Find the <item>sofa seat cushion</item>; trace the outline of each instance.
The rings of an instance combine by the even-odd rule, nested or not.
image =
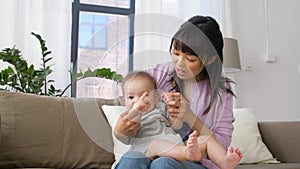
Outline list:
[[[263,143],[259,129],[257,123],[257,121],[254,114],[251,109],[245,108],[241,108],[239,109],[234,109],[234,113],[235,121],[233,124],[234,126],[234,130],[232,136],[232,140],[231,145],[234,147],[238,147],[241,152],[243,153],[243,157],[240,162],[240,164],[244,164],[265,163],[279,163],[272,155],[265,144]]]
[[[239,165],[239,166],[235,168],[238,169],[300,169],[300,163],[282,163],[278,164],[261,164]]]

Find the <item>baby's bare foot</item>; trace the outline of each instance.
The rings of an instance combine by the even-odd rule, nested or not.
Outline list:
[[[242,153],[240,152],[238,148],[229,147],[227,151],[227,155],[226,156],[223,160],[220,167],[222,169],[234,169],[239,163],[242,157]]]
[[[187,141],[186,146],[187,146],[185,155],[186,159],[186,160],[193,161],[200,161],[202,158],[200,147],[199,147],[197,139],[198,135],[197,131],[195,131],[189,135],[189,139]]]

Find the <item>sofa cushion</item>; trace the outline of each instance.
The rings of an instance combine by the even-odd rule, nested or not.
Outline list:
[[[254,115],[251,110],[251,109],[246,108],[242,108],[240,109],[235,109],[234,112],[235,122],[233,123],[234,127],[234,131],[233,132],[231,145],[238,148],[243,154],[243,158],[242,158],[240,163],[242,164],[263,163],[278,163],[278,161],[274,159],[272,155],[266,146],[262,141],[262,139],[258,128],[256,119]]]
[[[114,161],[114,157],[112,151],[113,144],[111,136],[111,129],[101,109],[102,104],[118,104],[116,100],[94,99],[78,99],[63,97],[38,96],[38,95],[0,91],[0,100],[1,128],[0,161],[0,168],[17,167],[73,168],[110,168]]]
[[[108,121],[112,128],[113,129],[114,129],[120,116],[124,111],[125,113],[126,107],[124,106],[119,106],[103,105],[102,108],[108,120]],[[112,135],[114,143],[114,148],[115,162],[112,168],[114,168],[117,163],[118,163],[120,159],[123,155],[125,153],[129,150],[131,146],[123,143],[116,138],[113,133],[113,130],[112,131]]]

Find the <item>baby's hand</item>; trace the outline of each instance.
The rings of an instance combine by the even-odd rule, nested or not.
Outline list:
[[[144,92],[142,96],[134,103],[130,111],[129,112],[130,114],[134,113],[132,114],[139,114],[143,115],[144,111],[144,110],[150,103],[148,99],[145,98],[148,97],[149,93],[148,95],[148,92]]]
[[[145,106],[149,103],[146,99],[147,95],[148,97],[148,92],[144,92],[142,96],[134,103],[132,109],[138,111],[142,111]]]

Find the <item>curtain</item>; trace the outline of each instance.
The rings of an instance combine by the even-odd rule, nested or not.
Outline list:
[[[54,71],[50,77],[55,80],[54,86],[57,88],[64,88],[70,81],[69,73],[70,67],[71,28],[71,20],[72,14],[71,10],[72,4],[72,0],[0,0],[0,20],[1,24],[0,31],[0,50],[14,45],[21,50],[23,56],[29,63],[39,67],[41,62],[41,51],[37,40],[30,34],[33,32],[40,34],[45,41],[48,48],[53,53],[49,56],[53,57],[51,64]],[[204,15],[209,15],[215,17],[221,26],[222,31],[224,36],[231,36],[231,25],[230,0],[191,0],[187,1],[177,0],[153,0],[149,1],[141,0],[136,0],[136,11],[134,49],[134,69],[140,69],[160,63],[170,61],[168,50],[171,37],[182,23],[190,17],[197,14]],[[7,66],[0,62],[0,70]]]
[[[49,78],[55,80],[54,86],[61,89],[65,88],[70,82],[69,72],[70,68],[71,33],[72,11],[72,0],[0,0],[0,20],[1,24],[0,31],[0,49],[15,47],[22,51],[22,55],[29,64],[33,64],[37,70],[40,66],[42,57],[39,42],[31,33],[32,32],[39,34],[45,41],[49,51],[53,52],[49,55],[53,58],[50,64],[53,71]],[[7,66],[2,61],[0,64],[0,70]]]

